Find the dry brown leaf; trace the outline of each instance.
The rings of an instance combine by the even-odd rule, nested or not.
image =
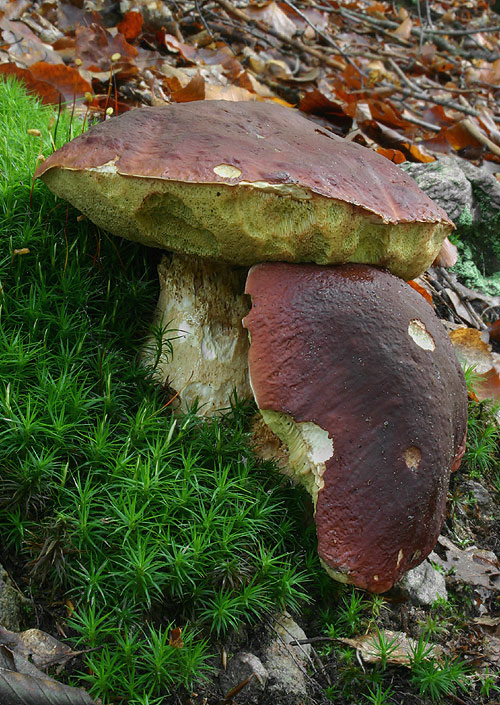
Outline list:
[[[409,39],[411,35],[411,31],[413,26],[413,23],[410,17],[408,15],[401,23],[392,33],[402,39]]]
[[[61,93],[53,86],[45,81],[35,79],[29,70],[17,67],[14,63],[5,63],[0,65],[0,74],[14,76],[24,83],[28,92],[36,95],[45,104],[53,104],[57,105],[62,98]]]
[[[69,103],[76,99],[83,97],[88,93],[92,93],[92,85],[84,78],[81,75],[77,69],[61,64],[53,64],[46,62],[38,62],[30,67],[30,72],[35,80],[44,81],[48,83],[58,90],[62,95],[64,100]]]
[[[132,41],[136,39],[141,32],[143,24],[143,18],[140,12],[134,10],[125,13],[122,20],[117,24],[117,28],[120,33],[123,34],[127,41]]]
[[[242,101],[258,100],[257,95],[244,88],[232,85],[223,86],[217,85],[205,85],[205,100],[219,100]]]
[[[125,37],[119,33],[114,36],[100,25],[94,23],[89,26],[77,26],[75,35],[76,39],[76,57],[81,60],[83,67],[87,69],[101,71],[110,71],[112,66],[114,72],[119,71],[123,75],[130,72],[130,66],[138,54],[138,50],[126,41]],[[116,56],[120,56],[116,61],[111,59]]]
[[[389,148],[377,147],[376,151],[391,161],[397,164],[401,164],[407,160],[404,154],[400,150]]]
[[[179,103],[196,101],[205,99],[205,82],[199,72],[195,74],[195,75],[187,85],[180,89],[171,93],[171,99],[175,102]]]
[[[456,580],[474,586],[480,586],[489,589],[496,589],[500,584],[500,564],[497,557],[493,552],[475,547],[470,547],[463,550],[454,545],[447,537],[439,536],[438,543],[446,550],[446,559],[442,559],[436,554],[432,559],[444,569],[451,572],[452,577]]]
[[[404,632],[400,632],[388,630],[380,630],[380,632],[374,632],[354,638],[340,638],[339,641],[354,647],[363,661],[367,663],[376,663],[382,660],[381,655],[380,640],[382,639],[384,644],[389,645],[387,650],[391,653],[387,654],[386,662],[397,665],[410,666],[412,654],[417,648],[418,642],[407,636]],[[440,646],[431,646],[429,650],[428,658],[438,657],[442,650]]]
[[[62,643],[50,635],[38,629],[29,629],[23,632],[11,632],[0,625],[0,644],[7,646],[10,650],[30,661],[38,668],[42,668],[48,664],[54,664],[65,660],[74,653],[70,647]]]
[[[292,38],[297,33],[297,28],[295,24],[279,6],[276,2],[272,1],[261,7],[250,5],[244,9],[246,14],[253,19],[263,22],[276,32],[280,33],[288,38]]]
[[[414,289],[434,308],[433,303],[432,296],[427,289],[417,282],[413,280],[407,282],[409,286],[410,286]]]
[[[16,61],[23,67],[27,67],[39,61],[49,61],[54,64],[63,62],[60,56],[47,44],[42,42],[30,28],[23,21],[11,21],[7,17],[0,14],[0,28],[4,44],[8,45],[8,51],[12,61]]]
[[[461,327],[448,333],[453,344],[458,358],[464,364],[474,367],[474,371],[480,378],[479,382],[474,386],[474,392],[478,400],[482,400],[491,398],[500,400],[500,355],[491,352],[491,346],[483,340],[483,333],[475,328]]]

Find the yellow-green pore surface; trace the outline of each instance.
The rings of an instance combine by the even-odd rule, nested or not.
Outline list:
[[[50,189],[66,199],[98,225],[111,233],[168,250],[222,260],[233,264],[248,265],[263,261],[314,262],[320,264],[355,262],[385,266],[398,276],[407,279],[417,276],[431,264],[451,228],[447,224],[427,222],[389,224],[356,206],[314,194],[304,189],[282,186],[262,185],[192,184],[183,182],[127,176],[113,173],[112,166],[109,171],[91,170],[50,169],[43,177]]]

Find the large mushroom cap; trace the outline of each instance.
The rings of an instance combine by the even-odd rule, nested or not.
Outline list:
[[[404,282],[386,271],[355,264],[333,267],[266,262],[250,269],[246,288],[252,299],[252,309],[244,321],[250,335],[249,369],[254,395],[265,421],[288,446],[290,468],[297,479],[307,487],[315,502],[319,555],[337,578],[378,593],[389,589],[404,572],[421,562],[435,545],[443,520],[450,471],[456,468],[463,453],[467,419],[467,398],[464,376],[446,332],[426,300]]]
[[[99,124],[51,155],[36,171],[55,193],[67,199],[98,225],[115,234],[176,252],[192,253],[242,266],[264,261],[298,261],[324,264],[354,261],[384,266],[407,280],[426,270],[438,253],[442,242],[453,226],[443,210],[421,191],[414,181],[385,158],[368,149],[339,138],[293,110],[274,104],[254,102],[203,101],[155,108],[140,108]]]

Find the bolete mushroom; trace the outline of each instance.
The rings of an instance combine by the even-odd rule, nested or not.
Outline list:
[[[252,299],[252,309],[243,322],[250,332],[249,370],[253,391],[264,420],[288,447],[288,471],[307,488],[314,501],[319,554],[327,569],[336,579],[376,592],[386,591],[408,570],[421,562],[431,551],[442,527],[450,471],[459,463],[464,451],[467,416],[467,398],[464,377],[447,333],[431,307],[419,293],[389,272],[358,264],[331,267],[276,263],[255,265],[250,271],[246,288]]]
[[[134,110],[95,126],[51,155],[36,171],[56,194],[68,200],[100,227],[117,235],[168,250],[172,254],[160,264],[161,292],[157,322],[169,329],[174,358],[161,359],[157,375],[180,393],[185,405],[199,398],[204,414],[225,406],[233,386],[242,397],[249,395],[246,358],[248,343],[240,320],[249,309],[243,294],[245,275],[249,265],[265,261],[312,262],[319,264],[358,262],[385,267],[406,280],[421,274],[434,260],[445,237],[454,226],[443,211],[417,187],[414,181],[383,156],[337,136],[289,108],[262,102],[205,101]]]
[[[306,461],[306,484],[317,501],[316,511],[321,555],[337,576],[376,591],[386,590],[403,570],[425,558],[440,525],[448,475],[464,433],[464,389],[461,375],[426,302],[408,294],[401,279],[371,267],[383,267],[404,280],[420,275],[432,262],[453,225],[444,212],[417,187],[414,181],[381,155],[340,138],[288,108],[266,103],[201,102],[135,110],[97,125],[50,156],[36,171],[55,193],[67,199],[96,224],[113,233],[170,251],[160,266],[161,289],[159,319],[171,329],[173,355],[163,374],[189,405],[197,397],[207,412],[227,405],[231,386],[244,396],[248,393],[247,335],[240,321],[250,308],[243,290],[247,268],[266,261],[252,270],[247,288],[255,303],[246,321],[252,335],[252,379],[257,399],[266,416],[275,414],[279,434],[287,424],[312,446]],[[286,397],[264,391],[263,383],[291,372]],[[269,309],[278,328],[275,338],[264,339],[271,331],[258,312],[267,310],[269,296],[283,315]],[[367,330],[359,353],[346,317]],[[391,395],[359,394],[376,378],[378,388],[388,384]],[[436,399],[440,393],[453,395],[445,422]],[[295,285],[298,299],[310,318],[293,320]],[[352,261],[366,266],[341,270],[317,265],[342,265]],[[408,430],[390,446],[388,439],[407,422]],[[327,310],[336,287],[346,295],[335,300],[334,313]],[[304,397],[320,406],[294,406]],[[396,374],[392,381],[381,376],[382,368]],[[414,492],[419,500],[405,503],[404,495]],[[333,320],[345,304],[342,325]],[[293,285],[291,272],[303,272]],[[334,523],[337,510],[344,528]],[[311,283],[306,293],[302,276]],[[335,345],[335,355],[324,349]]]

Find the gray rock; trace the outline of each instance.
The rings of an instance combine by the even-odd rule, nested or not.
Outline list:
[[[458,157],[439,156],[435,162],[423,164],[403,163],[400,167],[414,178],[419,186],[446,211],[457,227],[459,259],[454,269],[460,279],[470,288],[483,290],[491,294],[500,294],[500,183],[485,165],[478,167],[466,160]]]
[[[451,219],[457,224],[464,217],[469,218],[471,213],[475,212],[474,200],[471,184],[458,162],[449,158],[440,159],[426,164],[406,163],[399,166],[412,177],[426,194],[442,207]]]
[[[400,167],[407,173],[412,176],[423,191],[444,209],[457,226],[478,225],[494,216],[500,212],[500,182],[490,173],[486,170],[478,167],[464,159],[440,156],[436,161],[424,164],[404,162]]]
[[[225,696],[234,688],[246,680],[251,677],[251,680],[239,691],[235,697],[239,705],[256,705],[260,702],[268,680],[268,673],[261,661],[257,656],[251,653],[242,651],[235,654],[230,660],[225,671],[221,671],[219,675],[219,679],[222,692]]]
[[[266,700],[277,705],[298,705],[307,701],[307,689],[306,668],[309,663],[311,649],[310,645],[290,645],[291,641],[306,639],[305,633],[287,612],[274,618],[272,626],[268,631],[266,640],[261,650],[261,659],[269,674],[269,678],[266,690]]]
[[[407,572],[397,584],[407,593],[409,601],[414,604],[422,606],[429,606],[433,604],[438,597],[447,598],[447,593],[444,575],[434,568],[427,558],[421,564]]]
[[[467,528],[469,521],[472,522],[472,526],[477,528],[481,527],[485,530],[490,528],[492,523],[500,519],[500,512],[494,500],[484,485],[474,480],[469,479],[460,483],[455,492],[454,509],[453,516],[458,536],[464,528],[466,534],[471,530]]]
[[[20,631],[20,626],[22,605],[27,601],[21,594],[12,584],[5,569],[0,564],[0,624],[10,631]]]

